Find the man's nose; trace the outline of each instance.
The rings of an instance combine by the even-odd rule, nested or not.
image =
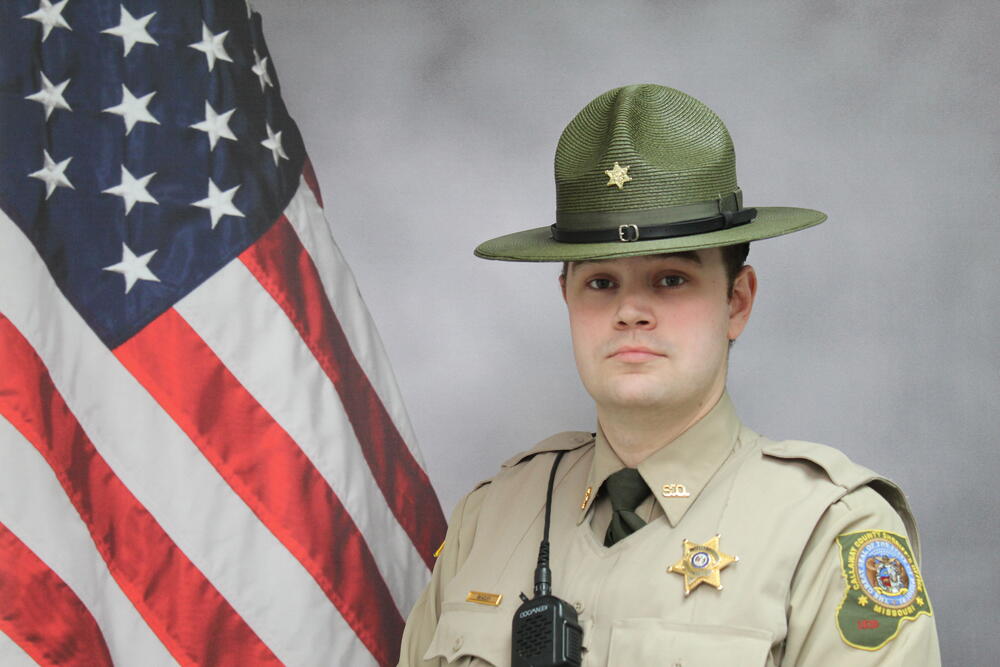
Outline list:
[[[650,329],[656,327],[656,322],[649,296],[641,289],[621,291],[616,317],[617,317],[616,328],[621,329],[637,328]]]

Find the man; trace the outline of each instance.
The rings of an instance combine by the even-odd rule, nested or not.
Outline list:
[[[662,86],[642,85],[613,89],[588,104],[563,132],[556,153],[557,216],[554,226],[500,237],[480,245],[475,254],[488,259],[565,262],[561,282],[579,374],[597,409],[597,433],[560,433],[504,463],[500,473],[471,492],[456,508],[430,584],[408,618],[400,665],[508,665],[512,658],[512,621],[531,582],[546,515],[546,493],[550,475],[552,594],[572,605],[581,628],[583,665],[940,665],[932,608],[919,571],[916,529],[902,493],[891,482],[855,464],[834,449],[808,442],[767,440],[740,423],[725,389],[728,349],[748,323],[757,289],[755,270],[744,264],[749,242],[817,225],[827,216],[807,208],[743,208],[730,136],[716,114],[690,96]]]

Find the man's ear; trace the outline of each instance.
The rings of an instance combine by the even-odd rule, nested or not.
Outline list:
[[[566,275],[561,273],[558,278],[561,290],[561,292],[564,302],[566,301]]]
[[[729,300],[729,315],[728,338],[732,341],[737,339],[745,327],[750,317],[757,289],[757,280],[755,272],[752,266],[747,265],[741,268],[734,281],[733,285],[732,294]]]

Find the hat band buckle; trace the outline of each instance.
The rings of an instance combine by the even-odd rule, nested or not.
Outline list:
[[[618,237],[621,242],[630,242],[638,240],[640,235],[639,232],[639,227],[635,224],[623,224],[618,227]]]

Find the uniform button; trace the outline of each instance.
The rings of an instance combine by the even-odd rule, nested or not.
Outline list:
[[[463,643],[463,637],[459,636],[455,640],[453,644],[453,651],[457,651],[462,647]]]
[[[578,613],[582,612],[584,608],[584,604],[580,601],[576,601],[573,606]]]

